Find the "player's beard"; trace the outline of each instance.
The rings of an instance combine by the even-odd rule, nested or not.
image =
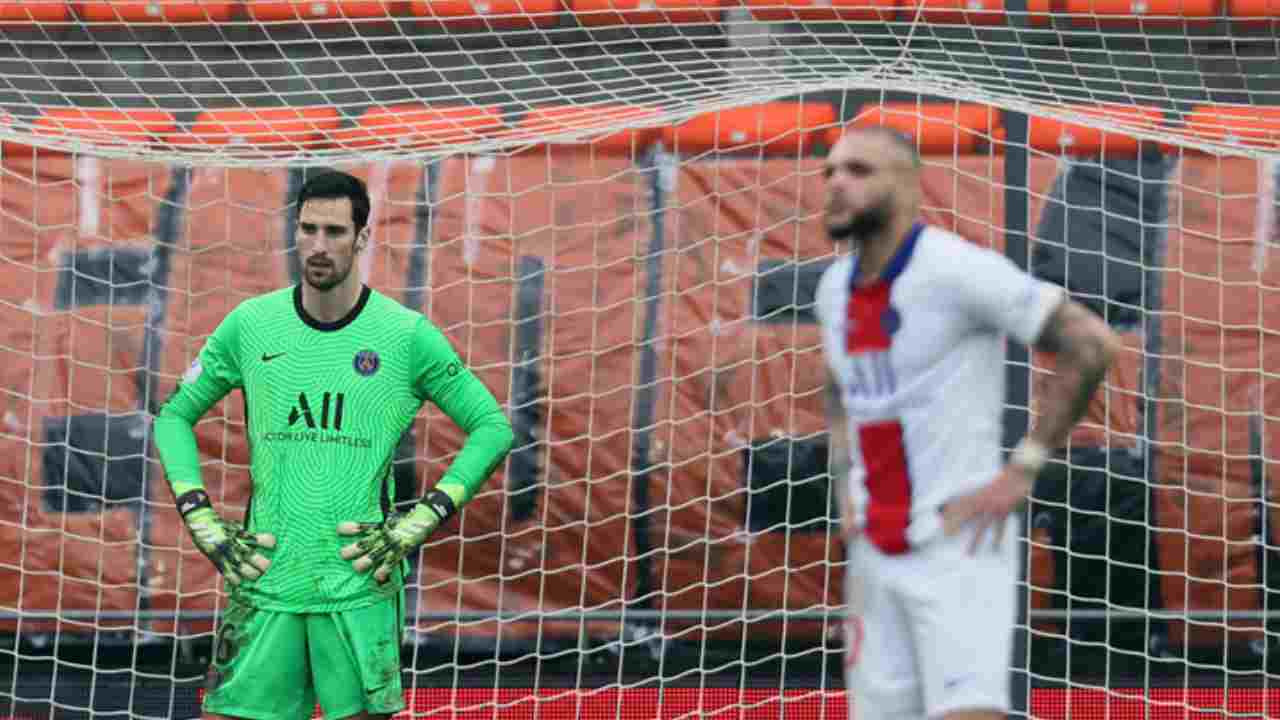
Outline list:
[[[329,291],[343,283],[349,275],[354,265],[354,259],[350,260],[344,265],[329,258],[327,262],[328,275],[318,280],[312,278],[310,270],[311,262],[308,262],[303,274],[307,284],[317,291],[324,292]]]
[[[828,225],[827,230],[831,240],[843,242],[852,240],[861,243],[881,233],[890,226],[893,218],[893,201],[890,195],[886,194],[880,201],[854,214],[848,222],[837,225]]]

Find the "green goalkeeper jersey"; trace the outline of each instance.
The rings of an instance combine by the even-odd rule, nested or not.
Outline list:
[[[398,443],[424,402],[429,399],[467,433],[467,440],[438,484],[469,500],[510,449],[513,435],[509,421],[488,389],[465,367],[443,334],[423,316],[366,287],[352,311],[342,320],[326,324],[309,316],[302,306],[300,286],[250,298],[231,311],[213,333],[154,422],[154,438],[175,497],[203,485],[193,425],[213,405],[237,387],[243,392],[253,488],[245,522],[250,531],[275,534],[277,546],[267,553],[272,565],[263,577],[240,586],[245,600],[257,608],[290,612],[333,612],[366,605],[402,589],[403,572],[381,586],[367,573],[356,573],[338,551],[351,540],[336,534],[341,521],[377,522],[388,513],[393,496],[392,463]]]

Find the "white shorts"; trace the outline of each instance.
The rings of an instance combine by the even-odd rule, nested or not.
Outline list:
[[[989,530],[984,546],[973,556],[966,554],[974,533],[969,529],[951,537],[941,536],[906,554],[888,557],[861,536],[850,544],[845,596],[851,614],[846,633],[845,677],[851,717],[861,720],[897,720],[936,719],[951,711],[988,709],[1008,712],[1010,688],[1010,667],[1018,571],[1017,516],[1009,518],[999,548],[994,550]]]

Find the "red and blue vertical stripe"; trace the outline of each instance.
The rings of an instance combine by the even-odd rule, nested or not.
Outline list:
[[[912,503],[912,484],[902,425],[897,419],[860,423],[858,428],[859,444],[866,475],[865,481],[868,498],[865,533],[870,541],[886,554],[900,554],[909,551],[907,535]],[[902,319],[891,303],[892,283],[901,275],[913,253],[924,225],[915,224],[879,278],[866,286],[857,286],[858,264],[856,256],[851,273],[846,326],[846,352],[852,355],[867,353],[888,353]]]

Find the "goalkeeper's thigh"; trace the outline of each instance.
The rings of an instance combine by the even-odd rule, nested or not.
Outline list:
[[[343,611],[308,615],[307,630],[310,660],[317,697],[326,717],[346,717],[364,712],[374,715],[392,715],[405,708],[401,677],[402,662],[400,647],[404,627],[403,590],[370,605]]]
[[[307,655],[305,615],[254,609],[232,599],[222,618],[216,634],[213,655],[206,680],[203,711],[217,715],[268,720],[298,720],[310,717],[316,702]]]

